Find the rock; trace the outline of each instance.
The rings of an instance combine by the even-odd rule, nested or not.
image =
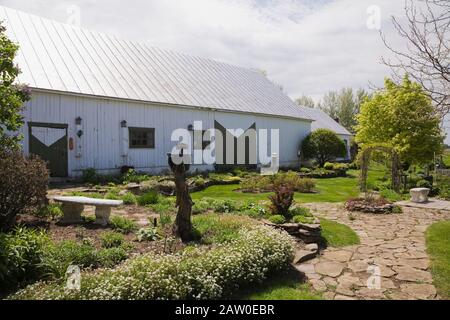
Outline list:
[[[337,288],[336,289],[336,293],[341,294],[347,296],[355,296],[355,291],[357,287],[355,286],[350,285],[346,284],[338,284]]]
[[[397,272],[396,279],[404,281],[417,282],[431,283],[432,282],[432,278],[430,273],[422,270],[416,269],[412,267],[408,266],[395,266],[394,265],[393,270]]]
[[[429,268],[429,261],[426,259],[408,259],[400,258],[402,259],[398,259],[393,262],[394,265],[404,266],[408,266],[419,269],[426,270]]]
[[[327,290],[327,287],[323,280],[314,279],[312,280],[310,280],[310,282],[314,289],[319,292],[323,292]]]
[[[336,287],[338,285],[337,281],[333,278],[329,277],[325,277],[321,280],[323,280],[327,286]]]
[[[328,260],[342,262],[348,262],[352,256],[352,252],[344,250],[340,250],[336,251],[325,251],[322,256],[323,258]]]
[[[338,283],[341,285],[348,287],[352,287],[352,286],[356,287],[360,287],[366,285],[362,283],[362,281],[357,277],[351,275],[353,274],[347,273],[337,279]]]
[[[320,233],[321,229],[321,225],[319,224],[305,224],[299,223],[298,226],[299,229],[306,230],[308,231]]]
[[[306,275],[310,274],[315,273],[315,269],[313,264],[302,264],[298,265],[294,265],[295,269],[296,269],[300,272]]]
[[[383,293],[385,291],[382,289],[375,289],[363,288],[358,291],[355,293],[359,296],[362,296],[363,298],[376,299],[384,299],[386,298]]]
[[[293,263],[296,264],[302,263],[312,259],[315,258],[318,253],[317,251],[301,250],[297,250],[295,253],[294,259]]]
[[[367,270],[369,266],[369,264],[367,260],[353,260],[348,263],[348,268],[357,273],[358,272],[367,272]]]
[[[320,233],[314,233],[310,231],[300,229],[295,235],[308,244],[313,243],[317,243],[321,241],[321,237]]]
[[[334,298],[334,300],[356,300],[356,298],[343,295],[336,295]]]
[[[276,224],[272,224],[274,223],[267,222],[266,225],[279,229],[281,229],[292,235],[297,235],[299,228],[298,224],[294,223]]]
[[[141,184],[135,183],[130,183],[128,184],[127,184],[125,188],[130,191],[139,190],[141,186],[139,185]]]
[[[380,268],[381,276],[384,277],[388,278],[396,274],[393,270],[388,267],[381,265],[377,267],[379,267]]]
[[[336,295],[332,292],[324,292],[322,295],[325,300],[333,300],[335,296]]]
[[[339,276],[342,272],[345,266],[344,264],[337,262],[325,261],[327,262],[320,262],[315,265],[315,271],[318,273],[326,276],[335,277]]]
[[[319,249],[318,244],[316,243],[310,243],[312,244],[308,244],[305,246],[305,250],[314,251],[318,251]]]
[[[401,291],[408,295],[409,295],[417,299],[425,300],[426,299],[431,299],[435,298],[436,294],[436,290],[434,286],[430,284],[418,284],[413,283],[409,284],[401,284],[400,287]]]

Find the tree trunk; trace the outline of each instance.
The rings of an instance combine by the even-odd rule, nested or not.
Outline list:
[[[183,164],[179,165],[175,165],[171,160],[169,155],[169,164],[175,177],[176,202],[176,206],[178,210],[174,226],[173,227],[173,231],[175,235],[180,237],[183,242],[188,242],[193,240],[193,232],[191,219],[191,215],[193,202],[189,193],[188,186],[186,182],[186,171],[189,170],[187,165]]]

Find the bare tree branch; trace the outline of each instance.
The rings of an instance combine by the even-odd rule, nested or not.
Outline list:
[[[392,16],[391,21],[398,34],[405,40],[406,48],[402,49],[395,48],[390,44],[383,33],[380,33],[382,40],[387,48],[394,54],[393,60],[382,57],[382,62],[391,68],[395,77],[399,77],[405,73],[409,74],[411,78],[421,84],[432,100],[438,113],[442,116],[450,112],[450,0],[405,0],[405,13],[406,23],[401,23],[396,17]]]

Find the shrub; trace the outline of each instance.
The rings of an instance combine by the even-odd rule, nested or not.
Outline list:
[[[311,217],[309,217],[302,215],[297,215],[293,217],[293,222],[297,223],[308,224],[312,224],[314,221],[315,220]]]
[[[235,201],[229,200],[217,200],[213,202],[213,210],[218,213],[229,213],[237,210],[237,205]]]
[[[101,234],[100,239],[101,239],[102,247],[106,248],[110,248],[117,247],[121,246],[124,241],[124,238],[122,234],[115,232],[105,232]]]
[[[206,183],[205,179],[201,177],[198,177],[194,179],[194,185],[199,188],[201,188],[205,187]]]
[[[81,291],[70,291],[64,290],[64,285],[56,282],[46,283],[37,283],[26,288],[9,297],[11,299],[41,299],[48,300],[56,299],[109,300],[113,299],[128,300],[177,299],[219,299],[229,297],[234,293],[245,286],[253,285],[262,282],[270,274],[281,271],[289,266],[293,258],[293,241],[285,232],[281,232],[265,226],[243,227],[235,240],[215,247],[206,251],[191,247],[182,254],[174,255],[162,255],[146,254],[129,260],[117,268],[94,273],[83,273]]]
[[[0,149],[0,231],[10,231],[14,225],[17,214],[22,214],[35,212],[44,206],[46,202],[47,185],[49,177],[45,162],[37,158],[33,157],[28,158],[23,156],[20,152],[11,152]]]
[[[208,215],[196,216],[193,219],[193,226],[204,244],[210,244],[230,242],[238,237],[240,228],[248,225],[253,222],[246,217],[234,216],[222,216],[215,214],[206,214]]]
[[[214,209],[213,202],[214,204],[214,200],[210,199],[202,198],[204,199],[198,200],[197,199],[192,207],[192,214],[200,214],[205,213],[209,210],[213,210]]]
[[[155,190],[151,190],[142,195],[143,196],[138,197],[137,201],[140,206],[144,206],[158,203],[159,197],[159,195],[157,191]]]
[[[82,170],[82,178],[81,176],[82,182],[87,183],[96,184],[99,182],[99,178],[94,168],[90,168]]]
[[[296,207],[292,209],[291,210],[291,215],[294,216],[300,216],[309,217],[313,217],[312,213],[311,215],[311,211],[309,208],[301,207]]]
[[[63,211],[62,213],[61,205],[56,203],[53,203],[41,208],[32,214],[35,216],[41,218],[47,218],[52,219],[52,220],[63,216]]]
[[[156,228],[149,227],[147,228],[142,228],[138,230],[137,235],[137,239],[139,242],[146,241],[155,241],[159,239],[159,236]]]
[[[329,170],[334,170],[334,164],[329,162],[326,162],[323,167],[324,169]]]
[[[403,213],[403,210],[401,206],[395,205],[392,210],[392,213],[396,214],[400,214]]]
[[[416,184],[416,187],[419,188],[427,188],[432,189],[432,184],[428,181],[424,179],[419,180]]]
[[[344,142],[338,137],[336,133],[330,130],[326,129],[318,129],[310,134],[303,140],[301,145],[302,153],[306,159],[315,159],[321,167],[327,162],[346,155],[347,150]]]
[[[292,171],[286,172],[281,172],[273,176],[252,176],[247,178],[242,181],[241,186],[242,190],[263,191],[273,191],[277,188],[281,186],[289,187],[294,191],[305,193],[310,193],[314,191],[315,184],[313,180],[308,178],[304,178]]]
[[[135,205],[137,203],[137,199],[135,195],[133,193],[129,192],[128,192],[122,196],[122,201],[123,201],[125,205]]]
[[[159,220],[162,227],[164,227],[170,225],[172,222],[172,218],[170,214],[163,212],[160,213],[160,218]]]
[[[253,217],[262,217],[266,215],[267,215],[267,211],[265,207],[262,206],[255,203],[250,202],[250,203],[245,204],[238,210],[244,212],[250,212],[254,214],[249,214]]]
[[[66,240],[58,243],[53,243],[47,246],[43,254],[42,261],[42,265],[47,275],[53,278],[59,279],[64,277],[68,267],[71,265],[77,265],[82,268],[95,267],[98,263],[97,253],[93,245],[87,242],[79,243],[72,240]]]
[[[136,230],[137,226],[136,222],[130,219],[120,216],[112,216],[110,220],[110,223],[113,229],[125,234],[127,234]]]
[[[302,173],[308,174],[311,173],[311,169],[309,168],[304,167],[300,168],[299,172]]]
[[[36,278],[41,274],[41,268],[39,267],[44,249],[49,240],[45,233],[36,231],[31,229],[21,228],[16,228],[13,232],[6,234],[0,232],[0,288],[4,288],[12,286],[24,281]]]
[[[277,215],[281,215],[287,220],[291,219],[290,208],[293,203],[294,196],[294,192],[290,189],[286,187],[279,187],[275,192],[275,194],[270,196],[269,198],[271,202],[271,206],[270,207],[272,214]]]
[[[286,222],[285,216],[284,218],[282,215],[274,215],[269,217],[269,221],[275,224],[282,224]]]
[[[394,202],[396,201],[400,201],[403,199],[402,195],[398,193],[391,189],[382,189],[384,190],[380,191],[380,196],[387,200]]]
[[[115,266],[121,262],[127,259],[128,255],[128,253],[126,249],[121,246],[120,247],[106,248],[104,248],[98,251],[97,258],[98,256],[98,262],[102,267],[111,268]]]
[[[151,178],[147,175],[143,174],[139,174],[133,169],[129,169],[122,177],[123,182],[126,183],[140,183],[144,181],[148,180]]]

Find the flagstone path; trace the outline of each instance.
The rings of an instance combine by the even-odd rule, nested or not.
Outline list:
[[[444,211],[405,207],[402,214],[378,215],[359,213],[352,213],[352,220],[341,204],[321,204],[317,203],[308,205],[316,215],[348,225],[359,235],[362,244],[341,248],[328,248],[322,251],[318,257],[296,267],[300,271],[304,273],[315,290],[323,293],[324,298],[339,300],[372,299],[439,299],[434,286],[429,268],[429,259],[426,253],[425,232],[428,226],[437,221],[450,219],[450,211]],[[378,271],[381,275],[378,289],[375,275]]]

